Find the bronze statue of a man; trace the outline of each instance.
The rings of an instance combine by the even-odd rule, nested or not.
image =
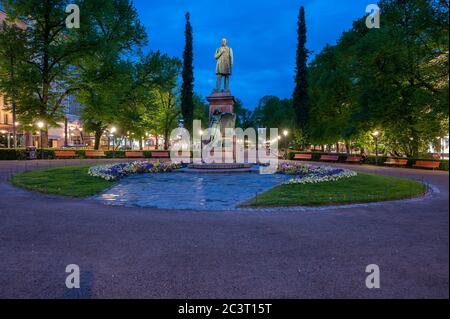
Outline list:
[[[229,78],[232,73],[232,69],[234,61],[233,50],[227,46],[227,39],[223,38],[222,41],[222,46],[216,50],[215,55],[215,59],[217,60],[216,73],[218,77],[216,87],[214,92],[219,92],[222,84],[222,78],[224,78],[224,91],[229,93]]]

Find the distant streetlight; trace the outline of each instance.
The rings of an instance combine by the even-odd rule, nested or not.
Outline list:
[[[289,133],[286,129],[285,131],[284,129],[283,134],[285,138],[285,142],[284,140],[285,146],[285,152],[284,157],[287,161],[288,157],[288,142],[287,138],[289,134]]]
[[[43,140],[43,129],[45,124],[41,121],[37,123],[37,125],[40,131],[40,141],[41,155],[41,159],[44,159],[44,155]]]
[[[372,134],[375,140],[376,152],[376,164],[377,166],[379,162],[378,153],[378,138],[380,134],[380,132],[378,131],[374,131]]]

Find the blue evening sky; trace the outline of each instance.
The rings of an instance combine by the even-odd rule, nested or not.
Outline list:
[[[149,37],[149,49],[159,50],[172,56],[182,57],[184,42],[185,12],[190,11],[194,34],[195,92],[205,97],[211,93],[215,83],[215,69],[214,50],[220,46],[221,37],[227,37],[235,55],[235,65],[231,82],[231,92],[241,100],[246,108],[253,109],[257,106],[259,99],[266,95],[275,95],[285,99],[292,96],[297,33],[297,19],[300,6],[305,5],[308,34],[307,48],[317,54],[327,43],[334,44],[343,32],[351,27],[354,20],[365,15],[365,9],[368,4],[377,2],[373,0],[215,0],[134,0],[142,22],[146,27]]]

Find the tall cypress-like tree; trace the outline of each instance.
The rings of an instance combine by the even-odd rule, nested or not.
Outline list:
[[[296,65],[295,88],[293,96],[293,107],[295,111],[297,126],[301,130],[303,137],[307,136],[307,128],[309,113],[309,107],[307,69],[307,61],[309,52],[306,48],[306,43],[307,39],[306,32],[307,32],[304,7],[302,6],[300,9],[298,20],[298,44],[296,58]]]
[[[183,64],[182,79],[183,79],[181,95],[181,108],[184,121],[185,128],[191,132],[192,130],[194,110],[194,80],[193,57],[193,40],[192,27],[190,23],[190,14],[186,13],[185,45],[183,56]]]

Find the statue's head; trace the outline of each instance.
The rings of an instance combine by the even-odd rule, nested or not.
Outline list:
[[[223,47],[226,47],[227,45],[227,39],[226,38],[222,38],[221,42]]]

